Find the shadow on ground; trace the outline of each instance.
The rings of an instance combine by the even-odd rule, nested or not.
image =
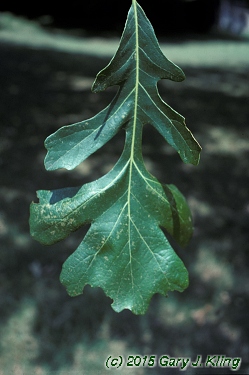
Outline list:
[[[46,374],[55,369],[60,375],[69,369],[91,374],[102,373],[103,362],[109,351],[125,355],[134,353],[192,357],[202,355],[204,360],[209,353],[242,358],[242,364],[237,373],[246,373],[249,367],[249,322],[248,318],[249,300],[249,255],[248,242],[249,205],[248,198],[249,174],[248,83],[248,72],[242,69],[231,72],[224,69],[184,69],[188,79],[182,84],[167,82],[160,83],[160,92],[164,100],[187,118],[187,124],[203,147],[201,163],[198,167],[184,165],[176,154],[150,126],[144,128],[144,153],[147,166],[160,181],[177,185],[187,198],[195,219],[195,235],[187,249],[176,249],[190,272],[190,286],[183,294],[171,293],[167,299],[158,295],[153,297],[148,313],[144,316],[134,316],[128,310],[117,315],[110,307],[111,302],[100,289],[86,287],[83,295],[76,298],[69,298],[58,280],[62,264],[76,247],[87,230],[81,230],[61,243],[50,247],[41,246],[30,238],[28,223],[30,202],[36,199],[35,191],[39,189],[51,189],[82,184],[103,175],[117,160],[122,151],[124,135],[118,135],[99,151],[73,171],[46,172],[43,165],[45,153],[43,140],[61,126],[91,117],[107,105],[115,94],[115,88],[100,94],[92,94],[90,88],[95,75],[108,61],[89,56],[3,45],[1,49],[0,93],[1,138],[0,143],[1,186],[0,233],[1,237],[0,264],[0,328],[1,336],[0,367],[5,375],[13,362],[19,369],[23,365],[33,374]],[[135,374],[164,374],[166,369],[157,367],[152,369],[137,368]],[[230,369],[209,367],[208,374],[226,374]],[[170,369],[167,374],[179,373],[178,369]],[[196,373],[194,369],[188,368],[188,374]],[[208,373],[203,368],[198,373]]]

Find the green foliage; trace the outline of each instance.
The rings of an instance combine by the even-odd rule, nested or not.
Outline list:
[[[61,281],[66,287],[70,296],[81,294],[86,284],[103,289],[107,295],[113,299],[113,309],[118,312],[128,308],[136,314],[144,314],[154,293],[166,294],[172,290],[182,291],[188,286],[188,273],[183,263],[176,254],[160,227],[164,228],[182,246],[187,244],[192,234],[192,224],[190,212],[185,199],[174,185],[163,185],[146,170],[142,155],[142,130],[144,124],[149,123],[156,128],[168,143],[177,151],[184,162],[197,165],[199,161],[200,147],[186,126],[183,117],[161,100],[157,88],[157,82],[163,78],[181,82],[185,77],[181,69],[168,60],[162,53],[152,27],[141,7],[133,0],[118,50],[108,66],[98,73],[92,88],[93,92],[99,92],[113,85],[119,85],[119,90],[112,102],[102,111],[95,116],[85,121],[63,127],[46,139],[45,144],[48,151],[45,161],[47,171],[62,168],[72,169],[101,147],[123,127],[126,131],[126,138],[123,152],[119,160],[110,172],[94,182],[88,183],[79,188],[67,188],[51,191],[38,191],[39,204],[31,203],[30,227],[31,235],[43,244],[52,244],[63,239],[86,223],[92,224],[84,239],[77,249],[64,263],[61,275]]]

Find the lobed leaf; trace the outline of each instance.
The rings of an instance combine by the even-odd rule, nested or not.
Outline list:
[[[124,150],[118,162],[109,173],[97,180],[80,187],[38,192],[39,204],[31,204],[30,226],[32,237],[45,244],[52,244],[63,239],[86,223],[92,224],[80,246],[64,263],[61,275],[61,281],[72,296],[80,294],[86,284],[102,287],[106,294],[114,300],[112,307],[118,312],[126,308],[137,314],[145,313],[152,295],[158,293],[166,295],[169,290],[183,291],[188,286],[188,276],[186,268],[174,251],[162,229],[163,228],[182,246],[186,245],[191,237],[193,228],[190,211],[184,198],[174,185],[163,185],[145,169],[142,154],[142,130],[145,123],[150,123],[179,154],[185,163],[198,164],[201,148],[185,124],[184,118],[165,103],[161,98],[157,89],[158,79],[184,80],[183,71],[165,57],[161,51],[152,27],[141,7],[133,0],[117,52],[106,68],[99,72],[91,90],[95,92],[101,91],[112,85],[119,85],[119,91],[108,107],[91,119],[75,124],[63,127],[46,139],[45,144],[48,151],[44,164],[49,171],[59,168],[73,169],[115,135],[121,127],[125,127],[126,135]]]

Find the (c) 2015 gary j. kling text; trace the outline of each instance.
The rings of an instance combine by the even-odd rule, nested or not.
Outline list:
[[[242,361],[241,357],[227,357],[224,355],[218,355],[210,354],[212,355],[207,355],[203,362],[202,355],[198,355],[193,362],[190,357],[171,357],[165,354],[158,357],[157,355],[130,355],[125,359],[122,355],[116,356],[109,355],[105,362],[105,367],[109,369],[120,368],[124,366],[127,367],[154,367],[158,366],[164,368],[177,368],[184,371],[189,367],[196,368],[207,368],[211,367],[216,368],[228,368],[233,371],[239,370]]]

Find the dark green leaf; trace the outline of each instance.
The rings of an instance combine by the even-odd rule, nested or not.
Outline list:
[[[37,240],[45,244],[51,244],[63,239],[86,223],[91,223],[90,229],[78,248],[63,265],[61,280],[71,296],[81,294],[86,284],[102,287],[106,294],[114,300],[113,307],[117,312],[127,308],[137,314],[145,313],[152,295],[158,293],[166,295],[169,290],[183,291],[188,286],[188,274],[182,262],[172,248],[161,228],[165,229],[180,245],[186,245],[192,234],[192,224],[190,212],[184,198],[174,185],[162,185],[146,170],[142,156],[142,130],[144,124],[149,123],[154,126],[171,146],[177,151],[184,162],[196,165],[199,161],[200,147],[186,126],[183,117],[161,100],[157,88],[158,80],[164,78],[179,81],[184,80],[184,73],[162,54],[152,27],[140,6],[133,0],[119,48],[108,66],[98,74],[93,85],[93,92],[101,91],[112,85],[120,85],[118,93],[108,107],[91,119],[61,128],[47,139],[45,143],[48,153],[45,160],[45,165],[48,170],[62,168],[73,169],[115,135],[121,127],[126,127],[126,137],[124,150],[118,162],[110,172],[98,180],[84,185],[80,188],[38,192],[39,204],[32,204],[30,221],[31,233]]]

